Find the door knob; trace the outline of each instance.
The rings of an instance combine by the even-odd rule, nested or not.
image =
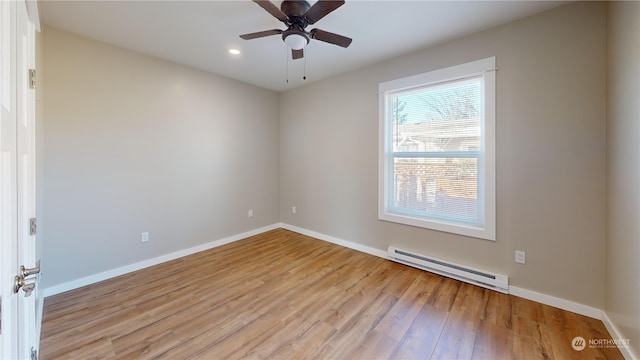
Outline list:
[[[30,296],[35,287],[35,282],[31,283],[26,283],[25,278],[20,275],[16,275],[14,278],[13,292],[18,293],[21,288],[25,293],[25,297],[26,297]]]
[[[15,293],[17,293],[24,284],[24,279],[22,276],[18,275],[17,274],[14,278],[13,291]]]
[[[34,274],[38,274],[40,271],[39,260],[38,262],[34,268],[25,268],[24,264],[20,266],[20,274],[25,278],[29,276]]]

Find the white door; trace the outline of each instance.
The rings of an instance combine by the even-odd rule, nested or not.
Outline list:
[[[1,290],[0,311],[0,359],[13,359],[18,353],[18,335],[16,331],[18,322],[18,296],[14,295],[12,279],[19,266],[17,262],[17,167],[16,160],[17,156],[16,137],[17,116],[16,85],[16,30],[17,6],[13,1],[0,1],[0,106],[1,110],[0,117],[0,239],[1,243],[0,286]]]
[[[35,26],[29,20],[25,1],[0,1],[0,209],[0,297],[0,359],[29,359],[33,350],[37,350],[36,321],[37,274],[28,274],[35,271],[35,240],[29,220],[35,216],[35,91],[29,86],[30,76],[29,68],[33,69],[35,61]],[[22,275],[23,281],[18,281],[20,288],[16,290],[16,275]],[[25,265],[28,270],[21,272],[20,265]]]
[[[31,85],[32,81],[30,71],[35,70],[35,26],[30,22],[25,1],[19,1],[18,5],[17,48],[17,128],[17,209],[18,263],[29,269],[36,268],[36,244],[35,240],[36,222],[31,227],[31,219],[35,219],[35,114],[35,80]],[[31,350],[37,350],[35,331],[36,327],[36,305],[35,301],[38,297],[37,272],[31,275],[27,273],[25,282],[34,286],[29,297],[24,289],[18,295],[19,301],[18,318],[19,330],[18,341],[20,358],[31,358]]]

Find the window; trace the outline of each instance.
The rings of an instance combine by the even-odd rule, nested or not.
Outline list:
[[[495,240],[495,56],[468,63],[396,80],[380,83],[379,219],[485,239]]]

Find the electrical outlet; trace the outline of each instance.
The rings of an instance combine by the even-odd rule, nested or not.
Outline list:
[[[515,253],[515,261],[516,263],[525,264],[526,257],[525,256],[525,252],[516,250]]]
[[[253,211],[254,210],[250,209],[248,211],[248,216],[249,218],[253,217]]]
[[[291,212],[294,214],[296,214],[297,211],[296,206],[292,206]]]
[[[147,232],[142,232],[141,235],[140,240],[141,242],[145,242],[149,241],[149,233]]]

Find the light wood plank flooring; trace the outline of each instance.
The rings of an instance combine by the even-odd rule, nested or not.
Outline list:
[[[579,352],[571,348],[571,341],[576,335],[588,339],[611,338],[600,321],[526,300],[473,286],[281,229],[259,235],[45,299],[40,359],[377,359],[623,359],[618,349],[587,348]]]

